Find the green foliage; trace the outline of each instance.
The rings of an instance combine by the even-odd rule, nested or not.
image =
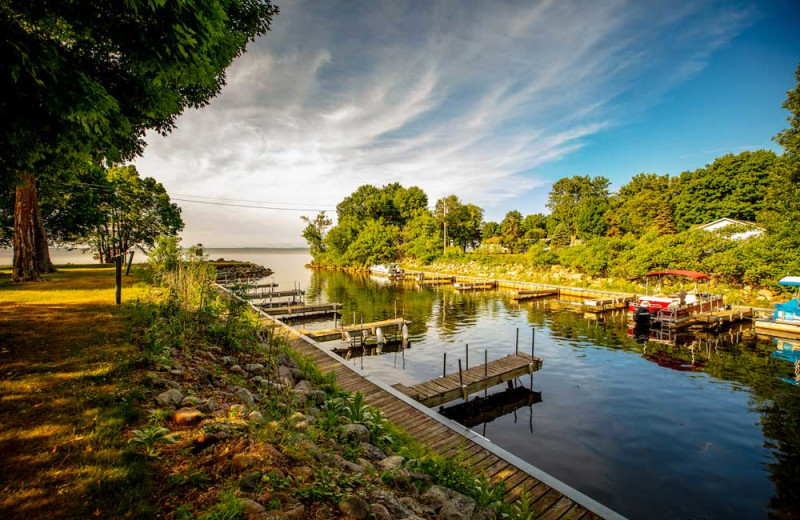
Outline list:
[[[482,238],[486,239],[498,236],[500,236],[501,232],[500,224],[496,222],[487,222],[483,225],[482,232]]]
[[[321,503],[331,503],[335,504],[339,502],[346,496],[360,489],[363,489],[366,484],[365,476],[358,474],[347,474],[335,468],[317,468],[314,481],[309,483],[304,484],[294,491],[295,495],[306,503],[311,504],[316,502]]]
[[[669,204],[677,190],[678,181],[668,175],[660,175],[652,173],[641,173],[636,175],[626,184],[620,188],[618,193],[611,198],[609,210],[605,218],[609,225],[609,234],[618,235],[631,233],[638,237],[652,227],[655,221],[663,210],[663,204]],[[618,232],[611,233],[615,228]]]
[[[497,510],[503,511],[505,505],[503,501],[505,487],[502,483],[494,485],[482,474],[466,463],[459,459],[451,457],[443,457],[436,455],[427,455],[411,461],[412,469],[418,469],[429,475],[435,484],[452,489],[475,500],[480,507],[493,507]]]
[[[504,218],[500,225],[501,229],[501,243],[512,253],[519,253],[524,245],[523,235],[524,237],[523,223],[522,214],[518,211],[509,211]]]
[[[175,444],[178,438],[178,434],[173,434],[166,428],[154,425],[149,425],[139,430],[132,430],[133,437],[128,442],[141,445],[144,449],[147,456],[154,457],[158,455],[158,444]]]
[[[535,520],[536,515],[532,508],[533,504],[527,490],[523,489],[516,501],[512,504],[509,516],[509,520]]]
[[[557,222],[566,226],[571,239],[578,235],[578,218],[582,207],[590,200],[605,200],[609,197],[608,189],[610,181],[604,177],[575,176],[560,179],[553,184],[549,196],[547,206],[551,211],[551,217]]]
[[[442,227],[436,220],[430,212],[426,210],[419,210],[408,222],[403,231],[403,243],[402,250],[405,256],[413,258],[425,264],[430,263],[441,254],[443,241],[442,232]]]
[[[570,239],[569,230],[566,224],[560,223],[555,229],[552,235],[551,241],[551,245],[555,247],[568,246],[570,243]]]
[[[480,242],[483,223],[483,209],[473,204],[463,204],[455,194],[450,196],[437,200],[434,211],[434,215],[441,224],[447,223],[447,234],[448,244],[452,243],[464,250],[468,247],[475,248]]]
[[[244,516],[244,508],[241,502],[234,496],[232,492],[224,492],[220,494],[220,502],[212,509],[199,517],[198,520],[241,520]]]
[[[773,139],[784,148],[787,158],[792,159],[796,159],[800,158],[800,64],[794,74],[797,84],[794,89],[787,92],[787,98],[781,106],[790,112],[790,115],[786,117],[790,127],[781,131]]]
[[[332,224],[331,219],[326,216],[324,211],[320,211],[314,219],[302,215],[301,220],[307,224],[302,233],[302,235],[309,245],[311,254],[314,259],[318,258],[320,254],[325,252],[324,238],[327,230]]]

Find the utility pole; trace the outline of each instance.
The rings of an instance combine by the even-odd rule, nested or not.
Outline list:
[[[443,224],[444,228],[443,237],[443,254],[446,254],[447,242],[447,210],[446,199],[444,199],[444,204],[443,202],[444,210],[444,215]]]

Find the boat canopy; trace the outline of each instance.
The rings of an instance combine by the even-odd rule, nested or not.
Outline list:
[[[782,278],[778,283],[779,285],[790,286],[800,286],[800,276],[789,276]]]
[[[707,279],[711,277],[703,273],[687,270],[666,270],[662,271],[657,271],[648,273],[643,276],[648,277],[670,275],[685,276],[696,280]],[[798,285],[800,285],[800,278],[798,278]]]

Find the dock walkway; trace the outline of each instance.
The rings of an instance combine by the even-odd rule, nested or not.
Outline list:
[[[358,323],[346,326],[342,326],[334,328],[315,330],[308,330],[300,329],[301,333],[310,337],[318,341],[323,341],[336,339],[342,337],[345,332],[359,332],[364,330],[375,336],[377,328],[386,329],[392,327],[401,328],[403,324],[410,324],[411,322],[401,317],[359,324]]]
[[[340,387],[347,391],[363,393],[366,403],[377,408],[390,420],[402,428],[413,438],[434,452],[443,456],[457,458],[479,470],[493,483],[503,482],[506,487],[505,500],[513,503],[525,490],[538,520],[591,520],[595,519],[626,520],[623,516],[491,442],[486,438],[422,405],[368,373],[361,372],[343,358],[321,347],[312,339],[285,323],[276,322],[300,337],[291,342],[291,348],[312,361],[323,374],[334,374]],[[254,310],[273,322],[277,319],[252,304]]]
[[[468,395],[512,380],[525,374],[530,374],[542,368],[542,359],[525,353],[517,353],[480,365],[461,371],[410,386],[399,384],[393,385],[394,388],[414,399],[426,406],[433,407],[461,398],[466,399]]]

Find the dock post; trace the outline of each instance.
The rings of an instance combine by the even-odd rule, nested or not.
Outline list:
[[[444,352],[443,355],[443,371],[442,376],[443,378],[446,377],[446,352]]]
[[[469,368],[469,348],[467,343],[465,349],[466,359],[465,363],[467,371]]]
[[[515,355],[519,353],[519,328],[517,328],[516,331],[515,351]]]
[[[485,359],[484,368],[484,380],[488,379],[488,349],[487,349],[483,352],[485,352],[484,361]],[[488,395],[488,388],[484,388],[484,397],[486,398]]]
[[[460,358],[459,361],[459,382],[461,390],[462,396],[463,401],[467,401],[468,395],[467,397],[466,389],[463,383],[462,367],[461,360]]]

